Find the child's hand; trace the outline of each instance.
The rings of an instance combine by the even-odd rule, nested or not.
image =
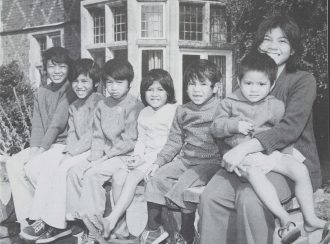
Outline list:
[[[154,176],[154,175],[159,168],[160,166],[157,164],[152,164],[152,165],[149,170],[149,171],[144,178],[144,179],[146,182],[150,180],[150,177]]]
[[[231,172],[238,167],[238,166],[242,161],[245,158],[246,154],[243,149],[239,147],[239,145],[233,148],[223,155],[222,162],[222,166],[229,172]]]
[[[254,130],[254,124],[251,123],[246,121],[239,121],[238,124],[238,131],[243,134],[245,135],[249,135],[248,134],[253,132]]]
[[[129,170],[133,170],[139,166],[145,163],[145,160],[143,159],[138,155],[133,155],[128,161],[127,167]]]

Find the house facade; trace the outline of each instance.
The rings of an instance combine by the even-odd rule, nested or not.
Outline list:
[[[223,75],[223,94],[230,92],[232,88],[232,83],[234,56],[234,47],[230,42],[230,30],[226,13],[226,0],[116,0],[82,0],[80,9],[81,21],[81,58],[93,58],[99,65],[103,65],[106,61],[112,58],[119,58],[128,59],[133,66],[135,73],[135,78],[130,91],[138,96],[141,79],[148,70],[155,68],[162,68],[168,71],[174,80],[177,100],[185,103],[188,99],[183,91],[183,73],[188,64],[197,59],[208,59],[217,64]]]
[[[22,68],[26,78],[30,81],[33,86],[39,86],[42,79],[43,72],[41,58],[41,52],[53,46],[64,46],[70,51],[70,55],[74,58],[80,57],[80,0],[0,0],[0,65],[7,64],[16,59]]]

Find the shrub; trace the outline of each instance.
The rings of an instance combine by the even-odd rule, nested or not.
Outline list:
[[[24,75],[19,66],[16,60],[6,65],[0,66],[0,143],[0,154],[5,155],[11,155],[21,150],[29,145],[31,125],[31,116],[33,101],[33,91],[30,85],[24,79]]]

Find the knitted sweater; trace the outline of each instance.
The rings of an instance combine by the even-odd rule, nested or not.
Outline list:
[[[294,143],[294,146],[307,158],[304,162],[307,167],[308,168],[314,190],[320,186],[322,178],[320,168],[320,164],[316,146],[313,128],[312,108],[316,95],[316,82],[314,77],[309,72],[299,71],[292,73],[288,73],[284,70],[277,79],[275,86],[271,94],[285,103],[285,113],[283,119],[276,125],[267,131],[261,132],[255,135],[262,145],[267,153],[283,148],[290,144]]]
[[[69,154],[73,156],[80,154],[90,149],[91,145],[92,137],[92,131],[93,119],[96,106],[98,102],[105,98],[99,93],[91,93],[87,98],[83,99],[78,99],[70,105],[69,110],[69,118],[68,123],[69,127],[65,150],[64,148],[63,152]]]
[[[40,147],[48,150],[52,144],[56,143],[63,144],[65,143],[67,135],[68,110],[71,103],[77,98],[73,91],[70,83],[67,81],[61,84],[51,83],[44,87],[40,87],[35,97],[32,122],[32,128],[30,144],[31,147]]]
[[[220,101],[213,97],[207,103],[200,106],[197,105],[192,102],[179,106],[176,111],[167,141],[160,153],[159,153],[155,162],[161,166],[172,161],[174,157],[178,154],[178,158],[188,165],[195,165],[209,163],[220,163],[221,156],[216,142],[210,132],[210,126],[214,118],[215,112]]]
[[[225,99],[221,101],[220,105],[217,110],[215,119],[211,126],[211,132],[215,137],[224,138],[224,142],[232,148],[241,143],[250,139],[254,134],[271,128],[281,120],[284,114],[284,103],[273,96],[269,95],[260,101],[251,103],[243,95],[240,89],[237,89],[236,91],[228,95]],[[238,125],[239,121],[246,121],[254,124],[254,133],[247,135],[242,134],[238,130]]]
[[[140,113],[138,120],[138,139],[134,149],[134,155],[138,155],[146,161],[146,163],[151,164],[154,162],[158,154],[166,142],[170,130],[177,106],[176,104],[166,104],[162,107],[156,111],[149,106],[143,109]]]
[[[128,155],[133,151],[137,138],[137,119],[140,112],[144,106],[140,101],[128,93],[127,95],[118,100],[116,100],[111,97],[107,97],[106,99],[99,102],[95,111],[93,126],[93,135],[92,140],[91,153],[88,159],[91,161],[95,161],[105,155],[109,158],[121,155]]]

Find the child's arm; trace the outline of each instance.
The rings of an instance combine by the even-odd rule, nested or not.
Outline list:
[[[105,152],[108,157],[111,158],[120,155],[126,154],[134,149],[135,143],[136,145],[137,135],[137,119],[139,114],[143,107],[142,104],[138,103],[133,108],[129,110],[125,117],[124,126],[125,130],[120,134],[121,140],[114,144],[110,149]]]
[[[134,153],[132,154],[140,156],[142,158],[143,158],[145,150],[145,145],[144,141],[146,141],[146,131],[140,123],[141,115],[143,112],[142,110],[138,118],[137,126],[138,136],[137,141],[134,148]]]
[[[34,148],[31,152],[32,154],[36,153],[36,152],[40,146],[42,139],[44,136],[44,125],[42,124],[41,115],[40,117],[39,102],[38,100],[39,96],[39,92],[38,92],[35,97],[34,100],[34,104],[32,122],[31,120],[32,125],[32,129],[30,143],[30,147],[33,148]]]
[[[67,126],[69,114],[68,110],[69,108],[69,102],[70,96],[74,96],[68,92],[64,92],[63,96],[59,102],[55,111],[53,117],[43,138],[42,139],[40,147],[46,150],[48,150],[52,144],[56,141],[57,136],[65,130]]]
[[[88,158],[89,161],[95,161],[101,158],[104,154],[105,143],[105,139],[101,126],[101,106],[97,106],[94,117],[93,122],[92,138],[91,149],[91,153],[89,157]],[[103,103],[101,102],[100,101],[99,105]]]
[[[217,138],[224,138],[240,133],[239,128],[239,124],[240,118],[238,117],[232,117],[232,106],[229,99],[223,99],[217,109],[215,114],[215,118],[210,128],[212,135]]]
[[[156,161],[153,163],[158,165],[159,167],[167,163],[172,161],[175,156],[179,153],[184,143],[184,132],[180,122],[180,115],[181,107],[178,107],[175,114],[170,131],[168,137],[166,144],[164,146],[158,155]]]
[[[69,107],[69,111],[68,128],[68,133],[66,141],[66,146],[63,150],[63,153],[68,153],[70,150],[72,146],[76,144],[78,140],[75,130],[76,130],[73,119],[73,110],[71,106]]]
[[[83,118],[87,120],[88,120],[88,127],[85,132],[75,143],[71,144],[68,150],[69,154],[73,156],[83,153],[87,151],[91,148],[93,132],[93,119],[95,115],[95,111],[97,103],[101,100],[103,100],[103,96],[98,96],[96,94],[90,109],[92,111],[88,114],[85,115],[87,116]]]

